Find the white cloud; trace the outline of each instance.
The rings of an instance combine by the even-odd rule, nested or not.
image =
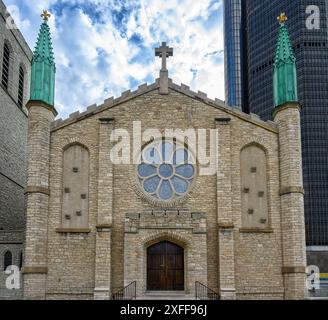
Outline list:
[[[21,19],[26,22],[21,26],[21,30],[33,48],[40,23],[40,12],[45,8],[52,8],[56,4],[56,10],[52,10],[53,16],[49,22],[52,33],[57,66],[56,103],[60,116],[65,117],[70,113],[94,103],[99,103],[111,95],[117,96],[123,91],[136,85],[136,81],[142,83],[149,79],[157,78],[161,62],[153,53],[154,47],[165,41],[174,49],[174,57],[169,59],[168,66],[171,78],[177,83],[183,82],[194,89],[203,91],[212,97],[224,98],[224,85],[223,56],[219,56],[223,48],[222,22],[218,13],[222,5],[222,0],[155,0],[67,0],[63,1],[53,0],[36,1],[28,0],[5,0],[6,5],[15,5],[20,9]],[[131,37],[136,36],[140,38],[139,42],[132,41]],[[149,64],[145,64],[145,57],[148,57]],[[123,16],[116,15],[118,12],[126,14]],[[85,7],[89,3],[93,7]]]

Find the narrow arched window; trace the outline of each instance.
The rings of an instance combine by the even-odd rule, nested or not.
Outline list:
[[[24,88],[25,74],[24,70],[22,66],[20,66],[19,71],[19,76],[18,93],[18,105],[21,107],[23,107],[24,92]]]
[[[6,251],[4,255],[4,270],[5,270],[10,266],[12,265],[12,253],[10,251]]]
[[[268,228],[269,224],[268,209],[267,166],[267,157],[265,151],[259,146],[253,144],[244,148],[241,152],[241,176],[242,220],[243,228]]]
[[[5,43],[4,46],[3,52],[2,71],[2,85],[7,89],[8,89],[9,77],[10,56],[10,50],[8,44]]]
[[[21,270],[23,266],[23,253],[21,250],[20,254],[19,267]]]
[[[63,159],[63,191],[62,214],[62,228],[88,228],[89,196],[89,151],[83,146],[75,143],[64,150]]]

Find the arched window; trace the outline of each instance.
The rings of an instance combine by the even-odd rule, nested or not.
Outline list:
[[[265,151],[259,146],[255,144],[251,144],[243,149],[241,152],[241,183],[242,213],[242,222],[243,228],[250,228],[263,229],[268,228],[269,224],[268,218],[268,199],[267,176],[267,157]]]
[[[89,152],[85,147],[79,144],[74,144],[64,150],[63,159],[63,186],[62,219],[62,228],[84,228],[88,227],[89,196]]]
[[[21,270],[23,266],[23,253],[21,250],[20,254],[19,267]]]
[[[24,92],[24,88],[25,74],[24,70],[22,66],[20,66],[19,71],[19,75],[18,92],[18,105],[21,107],[23,107]]]
[[[4,270],[5,270],[10,266],[12,265],[12,253],[10,251],[6,251],[4,255]]]
[[[7,43],[5,43],[4,46],[3,52],[2,71],[2,85],[7,89],[8,89],[9,77],[10,57],[10,49]]]

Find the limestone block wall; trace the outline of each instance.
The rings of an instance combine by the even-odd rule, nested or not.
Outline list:
[[[112,188],[113,192],[108,198],[110,220],[111,256],[110,291],[116,291],[125,285],[125,250],[129,249],[126,243],[134,243],[134,234],[126,233],[126,214],[130,212],[150,212],[163,209],[206,213],[206,249],[202,247],[202,254],[207,255],[206,264],[207,285],[215,291],[220,290],[220,277],[219,273],[220,257],[226,254],[219,249],[219,233],[218,218],[223,207],[219,201],[218,190],[222,195],[230,196],[231,210],[229,216],[233,235],[234,263],[232,274],[235,278],[235,286],[237,298],[283,298],[283,292],[281,234],[281,217],[279,187],[278,131],[274,124],[262,122],[256,117],[243,114],[211,101],[204,95],[193,93],[185,86],[178,86],[171,83],[169,95],[158,95],[158,83],[150,86],[142,86],[141,94],[127,92],[115,100],[109,99],[100,107],[92,106],[83,114],[73,114],[67,121],[58,121],[53,124],[51,136],[50,185],[51,193],[49,207],[47,256],[48,262],[47,287],[47,298],[76,296],[92,298],[95,285],[95,260],[98,212],[101,212],[102,220],[106,214],[106,198],[101,186],[102,209],[98,211],[99,174],[99,119],[113,119],[113,128],[125,129],[132,135],[133,121],[140,121],[142,129],[157,128],[163,133],[167,127],[185,130],[191,128],[216,129],[216,119],[230,117],[231,135],[224,143],[224,147],[229,157],[230,165],[225,167],[219,175],[197,176],[192,190],[185,200],[171,208],[167,206],[159,208],[141,196],[141,191],[135,178],[137,170],[133,164],[115,165],[107,170],[113,174]],[[81,230],[60,230],[61,212],[63,150],[68,145],[77,142],[86,147],[90,152],[89,211],[88,228]],[[262,146],[267,152],[268,192],[268,226],[260,231],[256,228],[243,229],[241,211],[241,166],[240,153],[243,147],[254,142]],[[190,247],[197,247],[198,243],[195,237],[190,235],[191,231],[184,231],[176,221],[175,227],[190,241]],[[231,193],[224,192],[226,184],[219,183],[222,173],[231,186]],[[147,229],[138,228],[138,234],[142,237],[147,237]],[[100,169],[105,172],[104,166]]]
[[[232,201],[235,242],[234,246],[235,250],[235,260],[236,290],[238,299],[267,299],[271,298],[276,299],[282,299],[284,291],[282,272],[281,214],[280,198],[279,194],[280,186],[279,177],[280,173],[279,169],[278,136],[272,132],[251,125],[247,123],[241,125],[232,120],[231,155],[232,153],[232,183],[233,197]],[[241,173],[240,152],[244,147],[254,143],[265,150],[267,165],[268,221],[265,228],[252,227],[244,228],[241,213],[243,187],[241,183]],[[254,167],[257,163],[254,158]]]

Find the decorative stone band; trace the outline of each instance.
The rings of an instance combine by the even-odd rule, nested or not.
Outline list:
[[[226,230],[230,229],[234,229],[234,224],[232,223],[218,223],[218,228],[221,229]]]
[[[306,273],[306,267],[302,266],[289,266],[285,267],[282,267],[282,274],[289,274],[302,273]]]
[[[55,107],[43,101],[39,100],[29,100],[27,104],[26,103],[26,107],[28,110],[33,106],[37,106],[45,108],[49,110],[53,113],[55,117],[59,114],[58,113],[55,108]]]
[[[28,186],[25,190],[25,194],[29,194],[36,193],[44,194],[50,196],[50,190],[49,188],[34,186]]]
[[[48,270],[48,268],[46,267],[23,267],[22,270],[22,274],[47,274]]]
[[[300,193],[304,195],[305,193],[304,188],[302,187],[295,186],[291,186],[289,187],[285,187],[281,188],[280,192],[280,196],[281,196],[294,193]]]
[[[241,233],[274,233],[274,230],[271,228],[263,228],[265,229],[257,228],[240,228],[239,231]]]
[[[89,228],[57,228],[56,231],[58,233],[90,233],[91,231],[91,229]]]
[[[287,102],[281,105],[276,107],[273,111],[272,114],[274,120],[276,116],[280,111],[286,110],[284,109],[295,108],[299,110],[299,112],[302,108],[302,107],[298,102],[292,101],[291,102]]]
[[[99,224],[101,225],[97,225],[96,228],[98,232],[110,232],[112,227],[112,224]]]

